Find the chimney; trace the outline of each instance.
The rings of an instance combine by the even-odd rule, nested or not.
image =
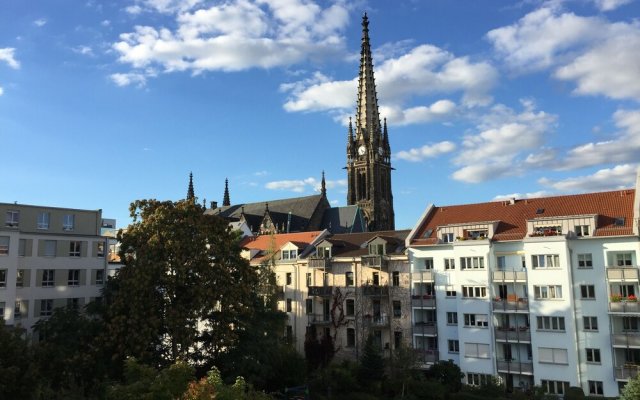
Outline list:
[[[516,201],[516,200],[515,198],[510,198],[509,203],[509,204],[514,205]]]
[[[217,201],[211,201],[210,203],[211,207],[210,207],[212,210],[217,208]]]

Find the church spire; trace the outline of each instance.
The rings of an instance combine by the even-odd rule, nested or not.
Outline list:
[[[380,119],[378,108],[378,103],[374,76],[372,56],[369,35],[369,20],[365,11],[362,20],[362,37],[360,65],[358,83],[357,111],[356,120],[356,139],[361,140],[373,145],[381,138]]]
[[[189,177],[189,181],[187,195],[186,199],[189,200],[194,200],[195,198],[193,183],[193,176],[192,172],[190,172]]]
[[[322,196],[326,198],[326,188],[325,173],[323,169],[322,173],[321,188],[321,192]]]
[[[229,206],[231,205],[230,200],[228,185],[228,178],[226,178],[225,181],[225,187],[222,206]]]

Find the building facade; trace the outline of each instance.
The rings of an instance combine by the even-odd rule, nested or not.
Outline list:
[[[55,308],[69,306],[80,308],[98,296],[106,278],[107,255],[107,240],[100,235],[102,221],[101,210],[81,210],[17,204],[0,203],[0,215],[5,218],[0,227],[0,312],[6,324],[25,327],[28,331],[38,319],[50,316]]]
[[[589,395],[617,396],[621,387],[640,371],[640,308],[637,303],[639,238],[638,231],[638,202],[632,189],[610,192],[440,207],[429,206],[407,239],[411,264],[413,299],[426,293],[427,305],[413,303],[413,326],[425,320],[426,331],[414,330],[413,345],[429,354],[439,353],[439,358],[453,360],[464,371],[467,384],[480,384],[491,376],[499,376],[509,390],[530,388],[537,384],[553,394],[564,394],[569,386],[579,386]]]

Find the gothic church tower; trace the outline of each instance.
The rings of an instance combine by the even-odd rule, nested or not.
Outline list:
[[[374,77],[373,64],[369,39],[368,20],[365,12],[362,21],[362,36],[361,55],[358,84],[357,107],[355,125],[355,137],[351,120],[348,129],[347,160],[348,188],[347,205],[357,205],[362,209],[370,231],[395,230],[393,203],[393,198],[391,188],[391,154],[388,137],[386,119],[381,127]]]

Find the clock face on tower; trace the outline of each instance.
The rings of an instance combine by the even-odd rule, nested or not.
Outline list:
[[[364,145],[363,145],[358,148],[358,154],[360,155],[364,155],[366,151],[366,149]]]

